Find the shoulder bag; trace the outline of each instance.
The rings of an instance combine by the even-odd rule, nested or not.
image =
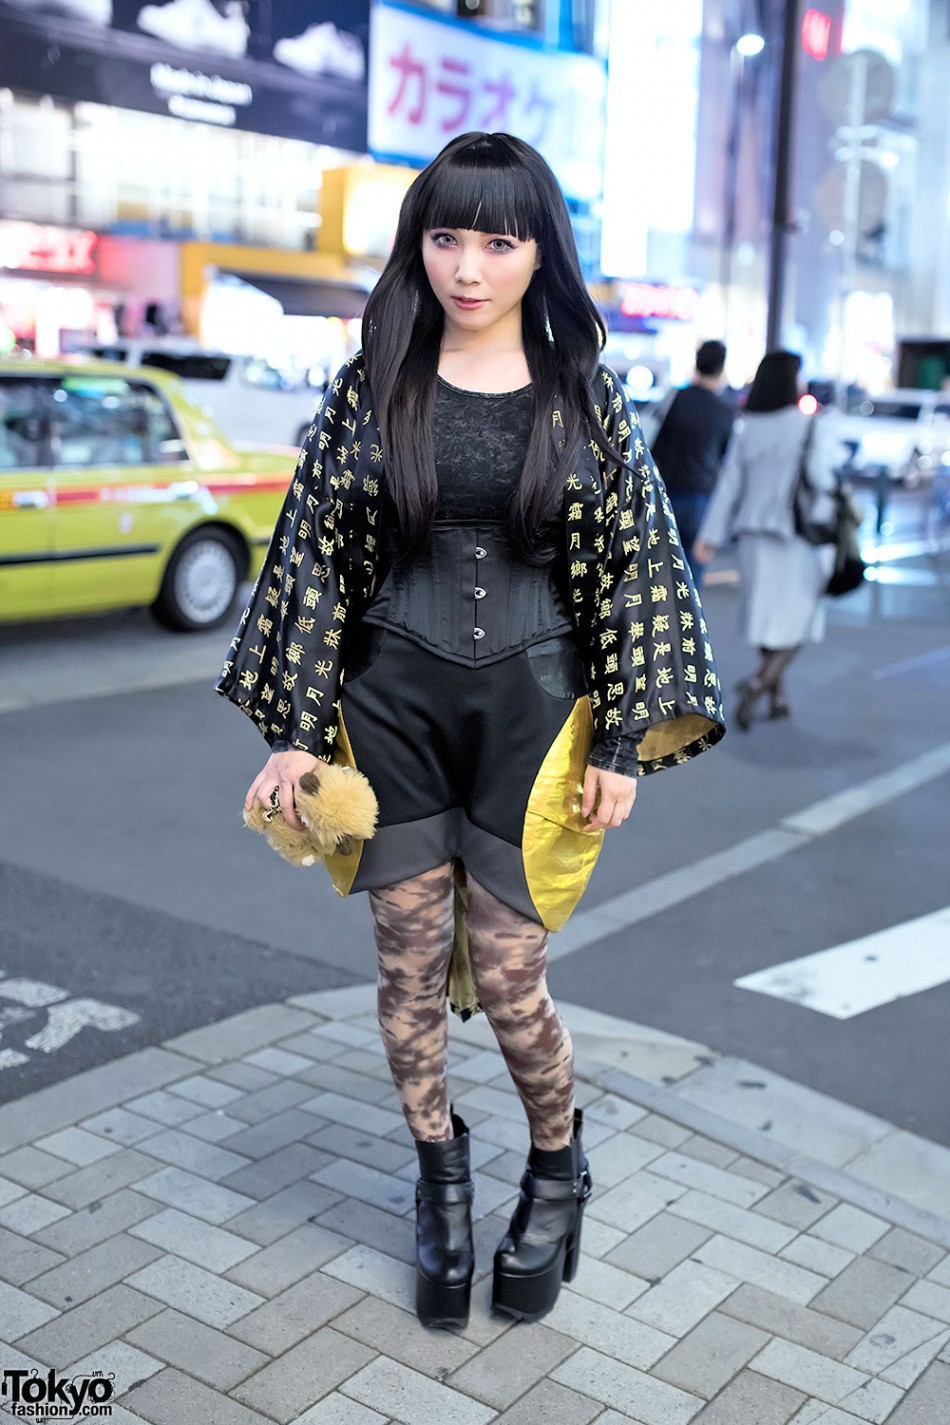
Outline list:
[[[855,497],[849,485],[840,483],[835,495],[837,515],[837,532],[835,544],[835,563],[826,588],[826,593],[835,597],[849,593],[861,585],[864,580],[867,566],[861,554],[858,533],[864,514],[863,506]]]
[[[808,543],[815,546],[836,544],[838,535],[837,502],[834,494],[814,486],[809,479],[807,468],[814,432],[814,417],[811,417],[799,461],[798,475],[793,495],[794,532]]]
[[[848,485],[838,482],[834,491],[824,491],[813,485],[808,477],[807,464],[814,428],[812,423],[808,430],[800,459],[798,477],[793,497],[794,524],[796,533],[813,546],[835,546],[835,564],[825,589],[828,595],[838,597],[856,589],[865,579],[866,565],[861,555],[858,534],[863,517],[863,508]]]

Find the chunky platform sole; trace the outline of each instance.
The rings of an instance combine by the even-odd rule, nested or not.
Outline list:
[[[519,1198],[506,1235],[494,1256],[492,1310],[521,1320],[534,1321],[548,1313],[556,1303],[562,1281],[573,1281],[579,1262],[583,1212],[593,1188],[589,1166],[581,1145],[583,1111],[575,1108],[572,1141],[553,1154],[550,1177],[533,1168],[531,1155],[522,1178]]]
[[[434,1282],[417,1273],[416,1294],[416,1312],[421,1323],[428,1327],[454,1328],[466,1326],[469,1321],[471,1281],[450,1285]]]
[[[583,1206],[579,1205],[573,1227],[561,1251],[547,1268],[533,1275],[508,1273],[496,1264],[493,1279],[492,1309],[519,1320],[534,1321],[549,1313],[556,1304],[562,1282],[571,1282],[576,1275],[579,1263]]]

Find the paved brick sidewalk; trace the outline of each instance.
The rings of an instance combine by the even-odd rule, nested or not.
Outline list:
[[[379,1042],[371,987],[360,986],[267,1006],[131,1056],[0,1109],[0,1343],[0,1371],[114,1376],[113,1425],[386,1425],[624,1425],[858,1425],[945,1425],[950,1406],[950,1223],[837,1172],[794,1156],[665,1088],[618,1071],[616,1035],[598,1058],[596,1035],[579,1034],[578,1091],[596,1188],[584,1221],[581,1270],[550,1316],[530,1326],[493,1318],[489,1311],[491,1258],[513,1204],[527,1143],[525,1116],[482,1017],[452,1031],[451,1092],[472,1129],[479,1269],[469,1327],[462,1333],[426,1332],[413,1315],[413,1192],[416,1164]],[[659,1060],[676,1045],[659,1035]]]

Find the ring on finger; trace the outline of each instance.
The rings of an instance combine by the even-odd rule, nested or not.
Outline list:
[[[272,790],[270,796],[270,805],[274,810],[278,810],[280,806],[280,792],[279,785],[275,785]]]

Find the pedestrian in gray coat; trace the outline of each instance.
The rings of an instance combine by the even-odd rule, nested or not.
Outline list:
[[[761,662],[753,675],[740,684],[736,724],[747,731],[760,698],[768,698],[770,717],[788,716],[789,708],[783,682],[785,672],[805,642],[822,640],[825,624],[823,594],[829,574],[826,552],[806,542],[795,532],[794,497],[804,460],[811,486],[831,493],[835,487],[831,458],[833,445],[819,417],[805,415],[798,407],[800,356],[778,349],[766,354],[759,365],[741,419],[737,422],[721,474],[699,531],[692,557],[704,565],[732,533],[737,537],[741,585],[741,629],[745,640],[758,649]]]

